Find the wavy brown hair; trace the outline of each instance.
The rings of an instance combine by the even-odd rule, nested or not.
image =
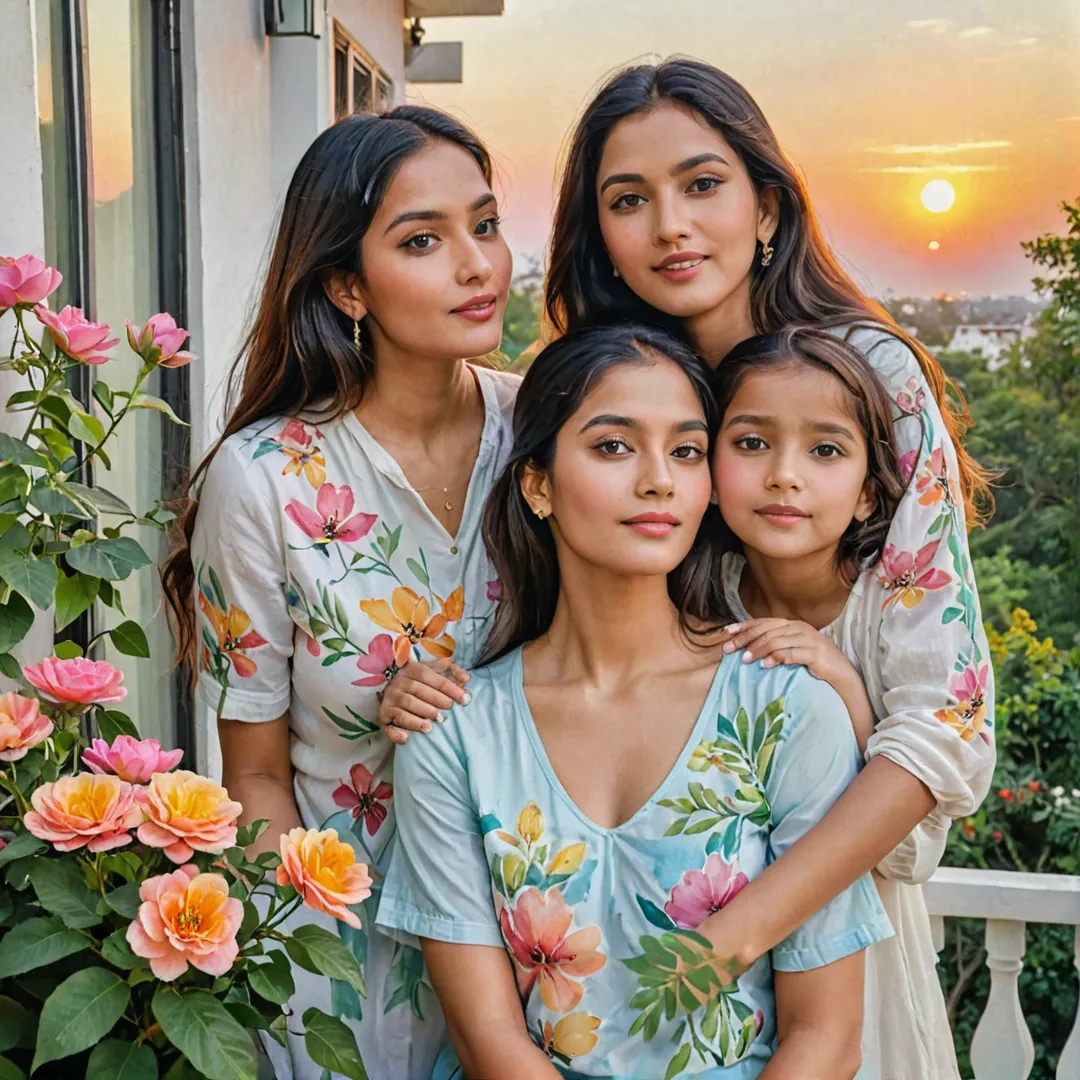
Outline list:
[[[621,279],[614,276],[601,232],[596,186],[601,157],[608,137],[621,120],[671,103],[690,111],[717,131],[739,156],[758,195],[770,188],[776,193],[779,211],[776,231],[770,241],[775,251],[770,267],[763,267],[756,258],[751,271],[750,301],[753,324],[759,334],[775,333],[795,324],[827,327],[869,321],[895,337],[914,353],[935,398],[956,451],[967,519],[970,524],[984,523],[993,509],[989,474],[965,450],[962,439],[973,422],[962,394],[928,350],[899,326],[885,309],[865,295],[845,272],[823,237],[802,177],[784,153],[758,104],[736,80],[707,63],[674,57],[656,65],[634,65],[613,75],[588,105],[573,131],[556,207],[545,293],[545,316],[555,334],[598,321],[629,318],[661,324],[673,330],[674,319],[645,303]]]
[[[875,507],[865,522],[853,521],[838,541],[835,565],[847,581],[853,584],[865,562],[880,556],[896,510],[907,486],[900,471],[898,450],[894,432],[894,409],[887,392],[860,351],[837,335],[815,327],[793,327],[779,333],[751,338],[735,347],[715,371],[714,381],[721,421],[743,382],[752,374],[802,365],[827,372],[842,384],[846,408],[864,436],[867,447],[866,489]],[[738,539],[728,535],[727,549],[739,549]]]
[[[337,270],[363,276],[360,245],[391,183],[403,164],[437,139],[453,143],[471,155],[490,185],[492,173],[489,154],[476,136],[456,120],[432,108],[403,105],[379,116],[357,115],[341,120],[319,135],[300,161],[288,187],[254,320],[229,375],[224,433],[195,470],[180,502],[181,512],[174,526],[174,547],[160,568],[179,660],[193,662],[197,638],[193,601],[195,577],[189,548],[198,509],[197,485],[224,440],[252,423],[274,416],[290,417],[314,410],[323,421],[338,417],[357,407],[374,370],[371,340],[362,321],[359,351],[354,344],[353,322],[330,301],[322,284],[327,273]]]

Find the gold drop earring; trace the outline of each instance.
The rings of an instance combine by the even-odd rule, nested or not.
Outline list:
[[[762,241],[761,264],[762,267],[767,267],[771,264],[775,250],[767,240]]]
[[[358,320],[354,320],[354,331],[353,336],[354,348],[359,356],[361,353],[360,328]]]

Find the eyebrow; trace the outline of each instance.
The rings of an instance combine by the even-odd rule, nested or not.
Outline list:
[[[584,424],[579,433],[583,433],[595,427],[602,426],[624,427],[633,430],[641,430],[642,424],[633,418],[612,414],[602,414],[592,418]],[[694,431],[708,432],[707,426],[703,421],[694,419],[680,422],[673,426],[673,430],[680,433]]]
[[[705,152],[679,162],[669,170],[669,174],[674,177],[710,161],[714,161],[726,165],[730,164],[723,156],[715,152]],[[604,180],[600,188],[601,196],[608,187],[622,183],[633,183],[642,184],[646,182],[643,175],[635,173],[621,173],[611,175]]]
[[[808,429],[818,433],[839,435],[851,439],[855,438],[850,428],[841,424],[817,421],[804,425]],[[724,430],[739,424],[745,424],[755,426],[768,426],[775,423],[775,418],[770,416],[749,414],[741,414],[733,417],[723,425]]]
[[[447,220],[447,215],[440,211],[428,210],[405,212],[394,218],[386,229],[388,233],[399,225],[407,222],[420,221],[426,222]],[[469,213],[475,213],[487,205],[496,201],[495,195],[491,192],[487,192],[471,203],[467,208]]]

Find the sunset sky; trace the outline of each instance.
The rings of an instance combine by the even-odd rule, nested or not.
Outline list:
[[[786,149],[802,169],[830,240],[860,281],[876,293],[1027,293],[1031,274],[1019,241],[1063,227],[1057,204],[1080,195],[1080,4],[1067,0],[791,0],[506,0],[502,18],[429,19],[425,41],[464,41],[464,84],[409,86],[409,97],[447,109],[469,122],[492,147],[499,171],[505,230],[519,260],[542,253],[548,232],[556,168],[564,138],[584,102],[607,73],[626,62],[682,53],[714,63],[743,82],[760,103]],[[934,178],[951,182],[957,195],[952,210],[934,215],[921,206],[920,192]]]

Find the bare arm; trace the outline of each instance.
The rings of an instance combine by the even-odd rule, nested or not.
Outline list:
[[[289,718],[287,713],[271,721],[256,724],[226,719],[217,720],[223,763],[223,783],[232,797],[244,806],[239,822],[243,825],[262,818],[270,819],[270,826],[248,850],[250,855],[279,850],[280,835],[302,825],[293,790],[290,753]]]
[[[560,1074],[528,1035],[517,986],[508,957],[503,949],[484,945],[452,944],[421,938],[424,957],[432,984],[444,1012],[450,1037],[467,1080],[560,1080]]]
[[[761,1080],[850,1080],[857,1072],[861,1063],[865,953],[858,952],[827,966],[803,972],[775,972],[775,981],[778,1039],[777,1051],[761,1074]]]
[[[832,807],[825,817],[723,908],[697,929],[712,941],[716,955],[734,957],[744,969],[792,933],[795,929],[888,855],[935,806],[934,797],[921,781],[886,757],[874,757]]]

